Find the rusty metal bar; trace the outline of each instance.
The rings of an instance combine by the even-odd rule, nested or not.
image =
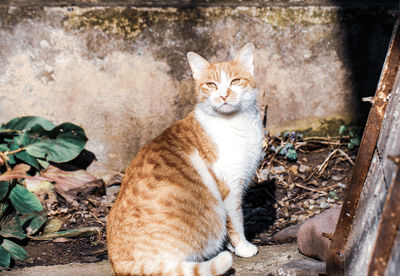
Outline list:
[[[385,274],[386,269],[392,250],[393,245],[395,241],[400,224],[400,168],[399,170],[400,162],[398,164],[393,158],[393,161],[397,163],[397,167],[396,175],[391,182],[379,224],[376,242],[375,241],[375,246],[369,266],[368,271],[368,276],[380,276]],[[400,156],[396,158],[400,160]]]
[[[376,146],[384,116],[388,96],[392,90],[400,60],[400,31],[399,24],[400,18],[398,18],[395,25],[385,61],[375,95],[375,99],[370,111],[357,156],[348,191],[346,193],[337,225],[333,236],[331,245],[327,255],[326,264],[328,275],[344,275],[345,269],[344,259],[346,246],[353,222],[355,214],[363,187]]]

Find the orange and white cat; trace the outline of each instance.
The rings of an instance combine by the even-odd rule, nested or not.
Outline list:
[[[237,255],[243,257],[251,257],[257,253],[257,248],[245,239],[241,204],[244,190],[253,177],[262,157],[263,130],[256,102],[256,91],[253,78],[254,72],[254,44],[246,44],[233,61],[211,64],[197,54],[190,51],[187,55],[196,85],[197,104],[192,112],[184,119],[175,123],[143,148],[139,152],[128,168],[116,201],[109,214],[107,224],[107,236],[109,257],[116,275],[219,275],[225,273],[232,266],[232,254],[228,251],[222,251],[226,246]]]

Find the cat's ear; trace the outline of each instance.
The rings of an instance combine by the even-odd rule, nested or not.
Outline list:
[[[235,58],[235,62],[241,65],[249,72],[253,75],[254,75],[254,50],[255,48],[253,44],[252,43],[248,43],[241,49]]]
[[[207,60],[206,60],[199,55],[193,52],[188,52],[187,55],[192,72],[194,80],[199,80],[201,76],[203,71],[207,69],[210,65]]]

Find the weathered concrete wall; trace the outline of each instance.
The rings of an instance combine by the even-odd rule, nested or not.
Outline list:
[[[192,79],[185,55],[187,51],[195,51],[212,61],[231,59],[239,48],[251,40],[256,46],[256,77],[261,110],[268,104],[268,118],[267,129],[274,132],[290,129],[318,128],[322,121],[334,122],[340,119],[348,122],[360,119],[360,96],[373,95],[392,28],[393,16],[389,9],[365,9],[334,6],[284,6],[280,5],[262,6],[224,6],[180,8],[166,7],[83,7],[57,6],[57,0],[45,7],[35,1],[20,1],[22,5],[0,5],[0,123],[17,116],[34,115],[45,117],[58,123],[70,121],[80,125],[86,130],[89,140],[87,148],[96,154],[98,161],[91,169],[100,172],[118,170],[126,167],[139,148],[157,135],[170,124],[186,115],[194,104]]]

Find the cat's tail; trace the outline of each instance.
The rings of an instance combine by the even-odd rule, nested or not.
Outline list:
[[[130,261],[124,261],[116,263],[113,263],[114,269],[117,276],[156,275],[171,275],[200,276],[214,276],[223,274],[229,270],[232,264],[232,254],[228,251],[223,251],[213,258],[205,262],[188,262],[182,261],[178,262],[172,261],[171,262],[165,261],[155,261],[151,263],[142,263]]]

